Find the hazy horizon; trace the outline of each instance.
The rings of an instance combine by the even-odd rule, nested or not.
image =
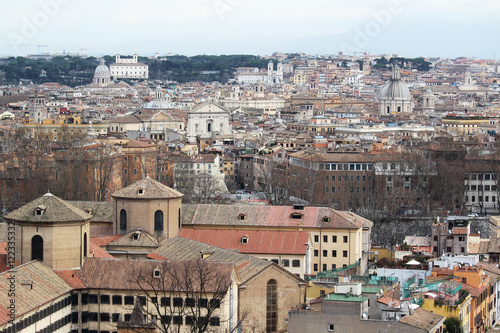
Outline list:
[[[170,1],[146,0],[141,2],[130,0],[87,1],[65,0],[28,0],[20,2],[1,2],[0,9],[5,14],[0,26],[4,33],[0,46],[0,56],[24,56],[38,53],[38,44],[48,45],[39,49],[43,53],[80,53],[97,56],[105,54],[129,54],[152,55],[157,52],[163,55],[170,53],[190,56],[204,54],[239,54],[270,55],[274,52],[293,52],[311,54],[337,54],[340,50],[346,53],[399,54],[405,57],[431,57],[454,58],[462,56],[493,59],[500,54],[500,46],[493,37],[500,25],[496,18],[500,10],[500,3],[487,0],[463,1],[441,0],[437,1],[381,0],[312,0],[307,2],[276,0],[204,0]]]

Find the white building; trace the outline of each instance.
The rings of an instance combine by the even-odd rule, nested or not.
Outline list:
[[[241,72],[237,74],[237,80],[238,84],[243,85],[251,85],[261,83],[268,85],[283,84],[283,78],[284,68],[281,62],[278,63],[276,72],[274,69],[274,63],[270,60],[268,64],[268,68],[267,71],[258,71],[260,72],[251,71]]]
[[[406,84],[401,79],[401,75],[399,67],[395,65],[392,71],[392,79],[382,87],[381,95],[379,99],[379,109],[380,115],[392,115],[400,113],[413,113],[413,106],[412,97]]]
[[[111,81],[111,76],[110,71],[106,65],[104,59],[101,59],[100,64],[96,69],[95,71],[93,83],[96,85],[102,86],[103,87],[108,85]]]
[[[226,109],[212,102],[207,102],[200,105],[188,113],[187,128],[187,138],[190,143],[196,143],[197,139],[213,139],[216,137],[231,135],[231,129],[229,123],[229,111]]]
[[[141,79],[148,79],[148,65],[138,62],[138,57],[136,53],[130,58],[121,58],[119,54],[116,55],[115,63],[110,65],[111,76],[112,76],[114,81],[120,78]]]

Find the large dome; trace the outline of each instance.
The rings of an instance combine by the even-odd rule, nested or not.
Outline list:
[[[411,99],[411,95],[409,90],[407,86],[401,79],[401,74],[398,66],[396,64],[393,68],[391,80],[383,87],[381,94],[381,99]]]
[[[383,88],[382,90],[381,97],[385,99],[410,99],[411,97],[410,91],[404,82],[400,80],[394,81],[392,80],[386,84]]]
[[[105,65],[104,59],[101,59],[100,65],[96,68],[95,72],[95,76],[110,76],[110,72],[109,68]]]

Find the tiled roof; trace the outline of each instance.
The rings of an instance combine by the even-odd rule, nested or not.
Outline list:
[[[483,291],[489,287],[489,285],[484,285],[478,288],[473,286],[469,284],[463,283],[462,286],[462,288],[468,290],[471,295],[475,297],[479,297]]]
[[[453,234],[456,235],[467,235],[468,233],[468,229],[464,227],[457,227],[453,228]]]
[[[76,207],[92,215],[92,222],[112,222],[113,216],[113,202],[109,201],[66,201]]]
[[[108,244],[111,246],[116,246],[139,247],[158,247],[158,240],[152,235],[143,231],[137,230],[128,233],[122,237],[119,237]],[[134,234],[138,234],[140,236],[135,240],[133,236]]]
[[[85,289],[86,287],[81,270],[82,269],[75,269],[71,270],[55,270],[54,272],[61,278],[69,285],[74,289]]]
[[[425,330],[427,332],[433,329],[437,325],[441,323],[444,319],[444,317],[435,313],[425,310],[421,308],[416,308],[411,315],[407,315],[400,319],[400,322]]]
[[[164,199],[179,198],[183,197],[183,194],[152,179],[147,177],[130,185],[112,194],[112,198],[139,199]],[[139,194],[139,190],[142,190],[142,194]]]
[[[77,222],[90,220],[92,216],[67,202],[57,197],[50,193],[44,195],[27,204],[12,212],[4,217],[8,220],[14,221],[39,222]],[[38,209],[42,211],[41,215],[36,215],[34,211]]]
[[[235,250],[241,253],[252,254],[290,254],[305,255],[307,251],[307,243],[309,239],[309,232],[288,231],[252,230],[218,229],[203,230],[197,229],[180,229],[179,236],[207,244],[230,250]],[[241,242],[244,236],[248,237],[247,243]]]
[[[163,241],[159,249],[154,252],[159,255],[174,260],[195,260],[200,258],[200,253],[205,253],[210,254],[203,260],[214,262],[230,262],[235,264],[240,278],[243,283],[270,266],[276,265],[269,261],[264,260],[248,255],[198,242],[178,236],[164,241]]]
[[[196,266],[196,263],[188,261],[144,260],[87,258],[82,267],[82,273],[88,288],[97,289],[110,289],[133,290],[138,290],[139,286],[137,282],[137,277],[142,276],[152,277],[154,269],[158,268],[161,271],[184,271],[192,267]],[[216,271],[220,279],[230,279],[235,265],[231,263],[211,262],[206,262],[210,271]],[[209,285],[203,288],[208,292],[213,291],[215,287],[216,281],[212,281]],[[162,287],[166,290],[173,290],[176,286],[168,285],[168,280],[166,278]]]
[[[16,289],[16,315],[19,316],[29,311],[63,295],[70,292],[73,289],[62,279],[47,265],[38,261],[34,261],[15,267]],[[8,295],[10,283],[8,279],[11,275],[9,270],[0,275],[0,325],[12,319],[6,315],[11,312],[6,308],[10,303],[10,298]],[[32,288],[24,287],[20,281],[32,282]]]
[[[244,205],[227,205],[201,204],[196,206],[190,205],[183,205],[183,223],[195,225],[214,225],[258,226],[289,227],[314,227],[344,229],[358,229],[367,225],[372,225],[372,222],[356,214],[349,212],[338,211],[327,207],[306,207],[301,210],[294,209],[294,206],[266,206]],[[292,218],[292,214],[298,215],[302,215],[301,219],[296,218]]]

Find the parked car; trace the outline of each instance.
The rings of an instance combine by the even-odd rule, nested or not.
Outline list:
[[[478,214],[476,213],[470,213],[469,212],[468,217],[474,217],[472,218],[478,217]]]

